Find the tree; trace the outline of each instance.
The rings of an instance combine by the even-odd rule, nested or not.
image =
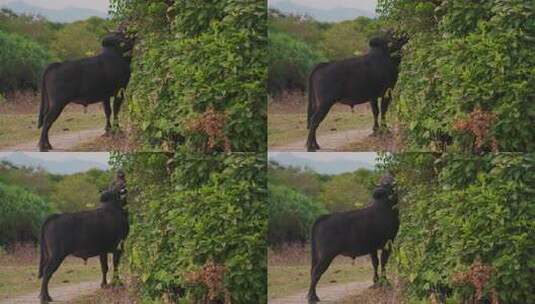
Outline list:
[[[60,181],[55,186],[54,192],[51,197],[51,200],[56,208],[62,212],[71,212],[95,208],[98,207],[100,197],[99,190],[100,190],[94,182],[82,174],[67,175]]]

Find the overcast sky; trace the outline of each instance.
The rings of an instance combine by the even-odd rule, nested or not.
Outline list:
[[[328,9],[331,8],[339,7],[356,8],[363,9],[374,12],[377,5],[377,0],[268,0],[268,3],[275,3],[283,1],[290,1],[298,4],[307,6],[311,7]]]
[[[10,2],[21,1],[25,2],[32,5],[52,9],[61,9],[70,6],[75,7],[96,9],[104,12],[108,12],[109,4],[110,0],[0,0],[0,5],[6,4]]]
[[[355,160],[367,163],[374,165],[376,164],[377,153],[373,152],[319,152],[315,153],[299,152],[292,152],[290,153],[300,158],[319,161],[328,161],[340,159],[351,160]],[[288,153],[286,152],[269,152],[269,157],[282,153]]]

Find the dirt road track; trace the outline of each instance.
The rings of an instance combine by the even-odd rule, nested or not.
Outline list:
[[[75,132],[69,132],[64,134],[58,135],[50,134],[49,138],[51,143],[54,148],[51,152],[59,152],[68,151],[85,142],[93,141],[104,134],[104,130],[101,128],[96,129],[92,129]],[[38,151],[38,140],[36,140],[29,142],[7,147],[0,148],[0,151],[22,151],[31,152]]]
[[[94,282],[84,282],[77,284],[68,285],[59,287],[49,288],[49,292],[54,301],[53,303],[68,303],[72,300],[80,296],[95,293],[100,287],[100,281],[96,281]],[[0,300],[0,304],[39,304],[40,302],[38,296],[40,291],[34,291],[34,292],[20,296],[8,299]]]
[[[327,134],[317,135],[317,141],[321,148],[320,152],[330,152],[337,151],[345,146],[349,143],[354,142],[359,142],[363,141],[372,133],[372,129],[354,129],[356,130],[338,131],[331,134]],[[280,145],[269,147],[269,151],[279,152],[277,151],[286,152],[306,152],[306,146],[305,148],[306,138],[288,144]]]
[[[321,301],[320,304],[336,303],[346,297],[360,292],[372,285],[372,281],[365,281],[363,282],[354,282],[350,283],[331,286],[317,288],[317,293]],[[305,290],[290,296],[268,300],[268,304],[306,304],[308,303],[306,298],[308,290]]]

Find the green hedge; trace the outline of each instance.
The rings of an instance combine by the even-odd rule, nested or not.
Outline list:
[[[402,192],[401,215],[401,228],[395,243],[397,247],[395,257],[400,277],[405,280],[409,293],[414,301],[425,301],[431,295],[446,295],[449,303],[462,303],[476,293],[478,284],[483,298],[489,299],[496,295],[500,303],[531,303],[535,301],[533,290],[535,259],[533,252],[535,245],[533,234],[535,230],[535,174],[535,154],[501,154],[479,157],[449,154],[439,157],[429,154],[398,154],[386,162],[396,176],[399,188]],[[485,272],[490,273],[490,279],[476,284],[468,279],[471,275],[484,277]]]
[[[474,2],[461,0],[445,1],[379,0],[379,11],[392,27],[408,33],[411,38],[403,58],[399,80],[397,86],[399,96],[397,104],[400,119],[408,130],[407,135],[412,149],[435,149],[443,143],[451,144],[449,151],[533,151],[535,147],[535,133],[530,131],[535,120],[535,90],[535,52],[535,8],[532,1],[524,0],[503,1],[499,0],[489,0]]]
[[[7,245],[16,242],[38,241],[39,237],[40,227],[46,216],[50,214],[52,211],[47,202],[28,191],[16,186],[10,186],[0,183],[0,245]]]
[[[132,221],[127,252],[131,270],[141,281],[141,291],[147,301],[161,299],[184,300],[188,303],[201,303],[205,297],[213,296],[212,300],[229,300],[233,303],[264,303],[266,299],[266,236],[267,217],[265,179],[266,163],[264,154],[220,154],[212,156],[184,154],[169,155],[148,153],[119,156],[120,164],[126,168],[131,197],[129,202]],[[203,279],[212,276],[217,278],[209,285]]]
[[[170,4],[162,1],[154,2],[116,0],[112,2],[117,18],[129,19],[130,29],[137,32],[138,38],[137,51],[134,57],[132,78],[128,88],[130,116],[146,149],[183,150],[202,152],[221,151],[264,151],[266,147],[266,98],[265,91],[266,69],[266,2],[258,0],[236,1],[174,1]]]
[[[15,90],[32,89],[38,89],[42,71],[46,65],[52,60],[51,54],[39,44],[27,38],[15,34],[11,34],[0,31],[0,93],[10,92]]]

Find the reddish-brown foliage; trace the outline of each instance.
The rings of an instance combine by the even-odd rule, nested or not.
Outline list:
[[[454,124],[454,129],[461,132],[470,134],[475,137],[475,148],[480,152],[490,140],[491,147],[490,147],[493,152],[498,152],[498,144],[495,136],[491,136],[490,133],[492,127],[496,121],[497,117],[495,113],[488,111],[483,111],[480,107],[476,107],[470,114],[468,118],[462,119],[457,120]]]

